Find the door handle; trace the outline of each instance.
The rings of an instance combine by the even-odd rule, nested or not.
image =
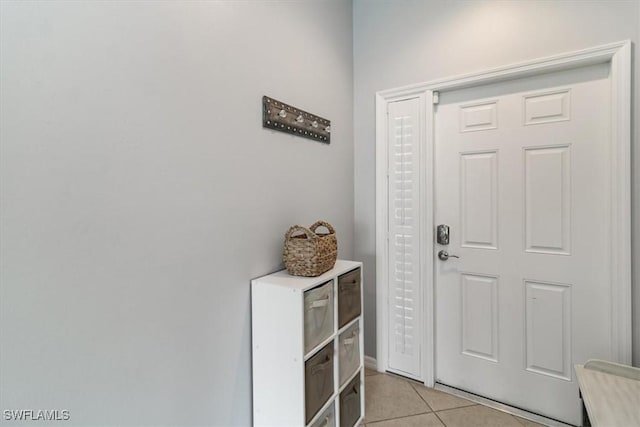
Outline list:
[[[447,261],[450,257],[453,258],[460,258],[459,256],[450,254],[446,251],[444,250],[440,250],[438,253],[438,258],[443,261]]]

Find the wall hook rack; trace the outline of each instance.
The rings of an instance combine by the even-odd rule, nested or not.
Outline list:
[[[330,143],[330,135],[331,129],[329,120],[307,112],[267,96],[263,96],[263,127],[288,133],[307,138],[328,144]]]

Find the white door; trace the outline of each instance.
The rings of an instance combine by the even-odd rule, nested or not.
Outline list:
[[[610,358],[611,303],[609,230],[610,178],[610,94],[607,63],[583,68],[442,93],[435,115],[435,223],[450,225],[450,244],[435,247],[436,337],[436,381],[457,388],[571,424],[580,425],[582,415],[573,365],[591,358]],[[443,261],[436,256],[441,249],[459,257]]]
[[[419,97],[388,104],[388,138],[389,144],[388,185],[389,205],[388,232],[389,263],[388,292],[388,370],[411,378],[420,379],[422,322],[421,315],[422,287],[420,281],[419,269],[421,260],[419,242],[419,223],[415,201],[419,199],[419,189],[420,181],[418,165],[419,151],[419,123],[420,105]]]

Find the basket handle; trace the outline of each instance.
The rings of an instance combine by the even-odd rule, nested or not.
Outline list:
[[[335,229],[329,223],[325,221],[319,220],[320,221],[316,221],[313,225],[309,227],[310,230],[315,233],[316,229],[321,226],[324,226],[329,232],[329,234],[335,234]]]
[[[328,298],[316,300],[314,301],[310,304],[310,308],[317,308],[324,307],[328,306],[330,297],[326,297]]]
[[[309,240],[314,239],[318,237],[314,232],[307,228],[302,226],[296,225],[292,225],[288,230],[285,235],[285,239],[288,240],[291,238],[292,234],[299,231],[305,234],[306,236]]]

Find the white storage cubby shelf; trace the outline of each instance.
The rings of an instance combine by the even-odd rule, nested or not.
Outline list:
[[[338,259],[333,269],[320,276],[310,278],[289,275],[285,270],[252,280],[252,354],[253,376],[253,421],[255,426],[350,427],[361,424],[364,416],[364,359],[362,307],[362,263]]]

